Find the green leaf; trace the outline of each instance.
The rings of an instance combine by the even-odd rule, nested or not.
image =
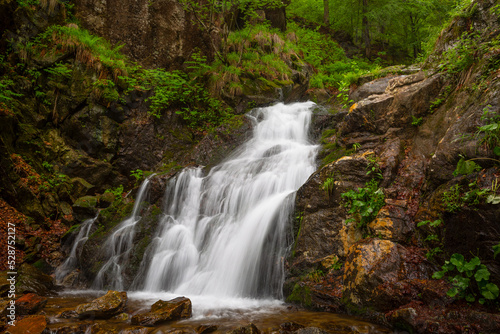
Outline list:
[[[500,156],[500,147],[498,146],[496,146],[493,150],[494,154],[497,154],[495,155]]]
[[[496,130],[499,126],[499,123],[491,123],[493,124],[488,124],[483,126],[479,128],[479,131],[487,132],[488,131],[492,131]]]
[[[467,263],[464,264],[464,268],[469,271],[471,271],[475,269],[475,268],[481,264],[481,263],[480,259],[476,256]]]
[[[487,203],[493,204],[495,205],[500,203],[500,196],[498,195],[492,194],[488,196],[486,200]]]
[[[452,284],[456,287],[463,291],[467,289],[469,287],[470,279],[468,278],[463,277],[459,275],[456,275],[452,280]]]
[[[450,297],[454,297],[458,294],[459,290],[456,288],[455,287],[451,288],[451,289],[447,291],[447,295]]]
[[[465,298],[467,302],[471,303],[475,301],[475,299],[474,295],[470,294],[468,294]]]
[[[435,220],[435,221],[430,223],[431,228],[432,227],[436,227],[439,226],[442,222],[441,220]]]
[[[450,259],[450,262],[457,267],[457,271],[458,270],[462,269],[461,273],[463,270],[463,266],[465,262],[464,256],[460,254],[456,253],[452,255]]]
[[[500,252],[500,243],[492,247],[494,251],[494,258],[496,258],[496,257]]]
[[[485,280],[489,280],[490,274],[490,272],[486,269],[481,269],[477,271],[474,276],[477,282],[478,281]]]
[[[446,272],[444,271],[437,271],[439,272],[435,272],[432,276],[432,278],[437,279],[442,279],[445,275]]]
[[[425,221],[422,221],[417,224],[417,227],[425,226],[427,224],[431,222],[428,220]]]
[[[492,283],[488,283],[484,289],[482,291],[483,296],[488,299],[495,299],[499,297],[500,292],[499,288],[496,284]],[[485,292],[488,291],[488,292],[485,296]]]

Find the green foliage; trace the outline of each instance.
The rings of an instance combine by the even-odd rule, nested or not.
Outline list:
[[[441,270],[433,274],[433,278],[440,279],[446,276],[453,287],[447,293],[448,296],[460,299],[464,298],[469,302],[474,302],[479,297],[478,301],[483,304],[487,301],[492,301],[498,298],[500,292],[497,285],[489,282],[490,273],[486,266],[482,264],[480,260],[477,256],[473,258],[467,263],[463,255],[455,253],[451,257],[449,261],[446,261]]]
[[[339,84],[339,93],[337,96],[343,108],[349,108],[350,106],[353,102],[354,101],[349,98],[349,90],[350,90],[348,82],[342,80]]]
[[[381,188],[378,187],[378,182],[375,178],[365,184],[365,187],[355,190],[351,189],[341,195],[341,196],[345,201],[344,206],[350,210],[347,212],[355,217],[346,221],[347,224],[350,221],[355,220],[358,222],[357,227],[361,229],[365,228],[367,224],[374,220],[378,212],[385,204],[385,196]]]
[[[411,125],[419,127],[417,126],[420,126],[423,122],[423,118],[421,117],[418,118],[412,115],[412,120]]]
[[[111,193],[116,197],[114,198],[118,201],[122,199],[122,197],[124,189],[123,185],[119,185],[118,187],[112,188],[106,190],[105,193]]]
[[[304,28],[293,22],[288,23],[289,30],[293,31],[297,38],[297,45],[298,51],[304,55],[304,61],[312,65],[317,71],[310,80],[310,86],[316,88],[341,89],[339,99],[346,105],[350,104],[349,98],[347,93],[350,85],[356,82],[360,76],[379,70],[380,66],[376,63],[369,62],[358,58],[347,58],[343,49],[334,41],[328,36],[322,34],[315,30]]]
[[[328,196],[333,192],[335,180],[333,175],[329,176],[322,185],[321,187],[328,195]]]
[[[481,118],[486,124],[478,128],[475,135],[477,137],[483,135],[479,143],[483,143],[497,155],[500,156],[500,113],[496,112],[491,112],[491,105],[487,105],[483,110],[483,114]]]
[[[16,98],[19,98],[23,96],[23,94],[17,93],[12,90],[15,85],[13,81],[10,79],[6,78],[2,77],[4,78],[0,78],[0,110],[2,109],[11,110],[12,112],[14,102]]]
[[[58,63],[57,63],[52,67],[44,69],[44,71],[55,77],[68,78],[66,79],[71,78],[72,74],[72,70],[69,64],[64,64],[60,62]]]
[[[466,160],[462,155],[461,157],[454,172],[453,171],[453,176],[456,177],[460,175],[468,175],[480,170],[483,168],[471,160]]]
[[[495,245],[492,247],[494,252],[494,257],[496,260],[496,256],[500,253],[500,243],[496,244],[498,245]]]
[[[473,64],[475,60],[475,56],[477,49],[476,33],[469,33],[467,32],[462,35],[460,40],[455,47],[451,48],[444,53],[442,58],[441,65],[441,69],[444,70],[453,75],[454,74],[460,73],[469,68]]]
[[[494,181],[491,188],[481,188],[478,186],[476,180],[468,184],[466,188],[458,184],[453,185],[449,190],[443,192],[442,198],[446,211],[451,212],[456,212],[460,210],[465,206],[474,206],[483,203],[489,203],[496,204],[500,203],[500,196],[495,195],[498,189],[498,185],[497,181]]]
[[[144,172],[140,169],[135,169],[137,170],[132,170],[130,173],[130,175],[136,179],[136,182],[138,182],[143,178],[144,174]]]
[[[311,306],[312,302],[312,299],[311,292],[310,288],[302,283],[296,283],[293,288],[291,294],[287,297],[286,301],[290,303],[297,303],[303,306]]]

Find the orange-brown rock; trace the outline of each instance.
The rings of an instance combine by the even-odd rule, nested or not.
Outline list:
[[[150,312],[142,313],[136,315],[132,317],[131,321],[133,325],[150,326],[154,326],[161,323],[186,318],[190,318],[192,315],[192,305],[190,300],[185,297],[179,297],[169,301],[164,301],[160,300],[153,304]]]
[[[89,303],[78,305],[75,310],[77,315],[81,318],[89,317],[102,318],[110,318],[113,316],[123,312],[126,306],[128,298],[126,292],[121,292],[109,290],[105,295],[94,300]]]
[[[16,314],[21,315],[25,315],[34,314],[40,310],[45,306],[47,302],[47,298],[38,295],[33,293],[29,293],[17,299],[15,303],[16,307]]]
[[[16,322],[15,326],[9,326],[5,332],[7,334],[41,334],[45,330],[47,326],[47,322],[45,316],[39,315],[29,316],[20,320]]]

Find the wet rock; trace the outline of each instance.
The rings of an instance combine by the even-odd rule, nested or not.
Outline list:
[[[76,14],[83,26],[94,34],[104,37],[113,44],[122,43],[126,46],[121,50],[132,59],[152,68],[161,67],[170,68],[174,66],[179,66],[190,57],[195,47],[202,49],[204,53],[210,55],[210,48],[209,38],[213,38],[217,44],[218,36],[200,32],[193,22],[194,18],[190,13],[186,12],[178,2],[171,0],[149,3],[145,1],[124,3],[119,1],[111,0],[96,5],[93,1],[78,0]]]
[[[133,316],[130,322],[134,325],[149,326],[154,326],[164,322],[188,318],[192,317],[192,305],[190,299],[183,297],[179,297],[169,301],[164,301],[160,300],[153,304],[150,312],[142,313]]]
[[[5,333],[8,334],[39,334],[43,333],[47,326],[47,322],[45,316],[39,315],[29,316],[20,320],[16,321],[15,326],[11,326],[6,329]]]
[[[90,334],[116,334],[121,333],[121,331],[118,327],[118,326],[110,324],[104,324],[98,323],[100,324],[95,324],[91,325],[90,330]]]
[[[109,192],[106,192],[99,196],[98,204],[99,208],[106,208],[110,206],[115,200],[115,196],[113,193]]]
[[[282,334],[286,334],[294,332],[300,329],[305,328],[306,327],[302,325],[292,321],[293,322],[288,322],[280,324],[280,328],[279,333]]]
[[[97,212],[97,208],[98,198],[95,196],[85,196],[77,199],[73,205],[73,209],[74,213],[76,219],[80,221],[91,218],[95,216]]]
[[[51,276],[45,274],[36,268],[28,264],[23,263],[18,271],[18,276],[16,288],[16,292],[20,294],[30,292],[43,296],[49,296],[55,294],[61,287],[56,286],[54,280]]]
[[[75,310],[77,314],[80,318],[91,317],[107,319],[122,312],[125,308],[127,303],[127,296],[126,292],[121,292],[109,290],[105,295],[94,300],[89,303],[78,305]]]
[[[121,330],[119,334],[146,334],[150,332],[151,330],[151,328],[135,326],[133,327],[132,327]]]
[[[372,95],[379,95],[384,94],[389,83],[394,77],[389,76],[383,78],[371,81],[362,85],[353,92],[350,97],[354,102],[358,102]]]
[[[57,315],[58,318],[67,319],[73,318],[77,318],[78,316],[78,315],[75,310],[66,310]]]
[[[372,306],[379,310],[387,310],[407,303],[417,294],[412,287],[412,280],[419,279],[429,279],[433,271],[427,266],[423,256],[398,244],[388,240],[367,239],[359,242],[350,248],[349,253],[345,262],[343,300],[355,307],[363,308]]]
[[[389,205],[385,205],[378,213],[376,219],[369,223],[368,227],[372,234],[381,238],[384,239],[402,243],[406,242],[411,235],[413,231],[414,224],[412,224],[410,219],[406,213],[405,209],[401,207]]]
[[[329,333],[319,328],[313,327],[305,327],[307,328],[303,328],[296,331],[295,334],[324,334]]]
[[[0,299],[0,319],[4,317],[7,313],[7,307],[8,307],[10,303],[10,299]]]
[[[249,325],[237,328],[238,329],[231,330],[226,332],[226,334],[259,334],[262,332],[252,323],[249,324]]]
[[[33,293],[28,293],[17,299],[15,303],[16,307],[16,313],[19,315],[26,315],[35,314],[45,306],[48,300],[48,299],[37,295]]]
[[[391,94],[395,94],[405,86],[413,84],[422,81],[427,78],[424,72],[419,72],[414,74],[401,76],[395,78],[391,78],[388,82],[388,84],[386,88],[386,93]]]
[[[117,315],[111,318],[114,320],[125,321],[129,320],[130,317],[128,313],[122,313]]]
[[[197,327],[196,326],[195,332],[199,334],[206,334],[211,333],[217,330],[218,328],[218,326],[216,325],[201,325]]]
[[[72,193],[76,198],[79,198],[84,196],[91,195],[93,190],[95,190],[95,187],[84,179],[83,179],[79,177],[75,177],[71,179]]]
[[[73,323],[54,323],[49,325],[47,329],[50,330],[49,334],[89,334],[89,331],[92,324],[92,322],[88,321],[83,321],[85,322]]]

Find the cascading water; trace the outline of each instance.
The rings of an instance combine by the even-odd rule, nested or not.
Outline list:
[[[98,216],[98,213],[94,218],[88,219],[81,224],[80,229],[73,243],[72,248],[68,257],[61,265],[56,268],[55,275],[56,281],[59,283],[72,271],[77,268],[78,262],[78,257],[81,252],[83,244],[87,241],[89,233],[92,227]]]
[[[103,289],[105,285],[117,290],[124,290],[122,270],[128,259],[135,233],[135,226],[140,220],[139,212],[151,178],[154,174],[144,181],[139,189],[134,205],[131,216],[121,222],[115,229],[115,230],[107,240],[103,246],[107,254],[108,260],[101,268],[96,276],[92,285],[92,289]]]
[[[314,171],[317,147],[307,140],[313,102],[289,105],[280,104],[255,110],[249,115],[256,121],[253,137],[225,162],[217,166],[204,178],[200,168],[186,169],[168,185],[165,198],[165,215],[160,223],[161,228],[143,261],[144,268],[148,268],[146,273],[135,278],[134,288],[147,291],[169,291],[177,294],[232,297],[280,297],[283,274],[282,260],[286,249],[286,230],[293,206],[296,191]]]

